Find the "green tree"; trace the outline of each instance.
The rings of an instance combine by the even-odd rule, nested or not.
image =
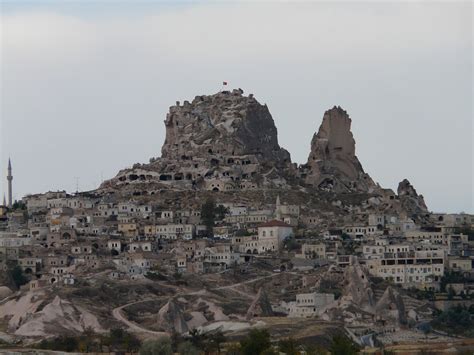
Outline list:
[[[332,340],[331,346],[330,346],[329,350],[332,355],[354,355],[358,353],[358,347],[347,337],[343,335],[335,335]]]
[[[441,279],[440,285],[440,289],[443,293],[447,291],[446,286],[451,283],[465,283],[469,281],[468,279],[467,279],[459,272],[452,271],[445,274]]]
[[[270,334],[266,329],[252,329],[249,333],[247,337],[240,341],[242,355],[258,355],[262,354],[271,347]]]
[[[200,351],[189,341],[188,341],[181,343],[178,345],[177,352],[181,355],[199,355]]]
[[[104,338],[103,341],[104,345],[109,345],[112,349],[120,351],[124,351],[132,352],[140,350],[141,343],[139,339],[134,335],[120,328],[115,328],[110,331],[109,336]]]
[[[208,337],[209,339],[209,343],[208,350],[213,351],[217,351],[218,354],[222,353],[221,352],[221,344],[225,342],[226,338],[223,333],[219,330]]]
[[[129,352],[134,352],[139,350],[141,346],[141,343],[139,339],[134,335],[130,333],[126,332],[126,333],[123,339],[123,344],[125,349]]]
[[[177,352],[178,350],[178,346],[183,342],[183,338],[180,333],[173,329],[172,334],[171,332],[170,338],[172,345],[173,352]]]
[[[285,239],[283,243],[285,248],[289,251],[292,251],[297,250],[301,248],[300,243],[293,237],[288,237],[290,238]]]
[[[190,341],[196,348],[200,349],[204,349],[207,338],[206,334],[202,333],[198,330],[194,328],[189,332],[190,337]]]
[[[287,355],[299,355],[300,353],[297,342],[292,338],[290,336],[290,338],[279,341],[278,348],[279,346],[279,351],[286,354]]]
[[[228,355],[240,355],[242,354],[241,349],[241,347],[239,343],[235,343],[231,344],[226,348],[227,354]]]
[[[57,351],[72,352],[78,350],[79,344],[78,340],[74,337],[66,336],[62,336],[47,340],[42,340],[38,347],[42,349],[54,350]]]
[[[18,288],[23,285],[25,285],[28,281],[28,280],[23,273],[22,269],[20,266],[16,265],[10,270],[10,274],[17,288]]]
[[[207,199],[201,208],[201,217],[202,223],[206,226],[207,232],[207,236],[212,236],[213,234],[213,228],[215,224],[216,214],[216,205],[213,199]]]
[[[27,208],[26,204],[22,201],[15,200],[13,204],[12,205],[12,209],[15,210],[26,210]]]
[[[453,300],[453,299],[456,294],[455,290],[451,287],[453,286],[449,286],[448,289],[447,294],[448,292],[447,298],[448,296],[448,300]]]
[[[140,349],[140,355],[172,355],[173,353],[171,341],[168,337],[162,337],[156,340],[149,340],[144,342]]]
[[[460,305],[450,308],[445,311],[440,313],[431,323],[434,328],[443,330],[451,334],[457,334],[461,335],[466,334],[466,335],[474,332],[474,319],[471,314],[469,309]]]
[[[225,207],[222,205],[218,205],[215,210],[216,218],[219,221],[224,219],[226,215],[228,215],[230,212],[229,208]]]
[[[305,348],[306,355],[327,355],[327,351],[322,347],[317,345],[306,345]]]

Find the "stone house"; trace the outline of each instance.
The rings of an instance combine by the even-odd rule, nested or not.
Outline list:
[[[76,241],[77,237],[76,231],[74,229],[66,228],[61,228],[56,231],[48,233],[46,240],[46,245],[49,247],[59,248],[73,243]]]
[[[92,254],[93,250],[92,244],[90,243],[80,243],[82,244],[73,245],[71,248],[71,253],[75,255],[84,254]]]
[[[147,252],[152,251],[152,242],[150,241],[133,241],[135,242],[131,242],[128,246],[128,252],[133,253],[143,251]]]
[[[363,237],[379,234],[383,234],[381,233],[383,232],[378,230],[377,226],[375,226],[351,225],[353,226],[346,226],[343,228],[343,232],[353,238],[365,238]]]
[[[119,223],[118,226],[118,232],[125,236],[126,237],[134,237],[138,236],[139,232],[137,223]]]
[[[288,313],[288,317],[297,318],[302,318],[313,317],[317,315],[325,307],[335,301],[334,294],[325,293],[321,293],[313,292],[315,293],[310,293],[296,294],[296,302],[290,302],[286,304],[286,308]]]
[[[204,258],[204,267],[205,269],[213,265],[218,265],[224,268],[224,269],[236,264],[240,264],[240,253],[233,252],[230,244],[219,244],[212,247],[206,248]]]
[[[265,223],[258,226],[258,253],[275,252],[279,252],[283,245],[284,240],[289,237],[293,235],[293,228],[289,225],[281,221],[274,220]]]
[[[473,268],[474,260],[469,257],[448,256],[447,263],[447,267],[449,271],[459,272],[463,273],[470,274],[473,272]]]
[[[41,269],[42,264],[42,260],[41,258],[33,257],[24,257],[18,259],[18,264],[26,274],[34,274],[38,273]]]
[[[187,272],[190,273],[194,273],[199,274],[204,273],[204,263],[201,261],[189,261],[191,262],[187,262]]]
[[[47,271],[51,270],[51,268],[56,267],[67,267],[69,264],[69,257],[66,255],[49,255],[42,258],[44,268]]]
[[[371,275],[385,279],[406,288],[415,287],[421,289],[435,289],[439,287],[439,283],[445,271],[445,262],[446,256],[444,251],[410,251],[406,252],[384,253],[383,258],[366,260],[366,264]]]
[[[176,240],[180,239],[185,240],[191,240],[195,234],[195,225],[188,224],[182,225],[184,224],[167,224],[165,225],[156,225],[155,236],[160,239]]]
[[[8,261],[14,261],[18,260],[19,256],[19,247],[1,246],[0,244],[0,260],[4,261],[5,263]]]
[[[299,258],[308,259],[326,259],[326,246],[324,243],[320,243],[314,244],[304,243],[302,246],[300,254],[296,254],[295,256]]]
[[[112,252],[113,250],[116,254],[117,256],[122,250],[122,244],[121,240],[117,239],[112,239],[107,242],[107,248]]]
[[[186,255],[180,254],[182,255],[177,255],[175,259],[176,259],[176,268],[177,272],[182,273],[186,271],[187,269],[187,260]]]
[[[38,279],[30,281],[29,284],[29,289],[30,291],[34,291],[40,289],[49,285],[49,280],[42,278],[43,279]]]

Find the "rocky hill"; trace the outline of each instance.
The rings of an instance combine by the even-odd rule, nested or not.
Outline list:
[[[376,186],[370,176],[364,172],[363,168],[355,154],[355,142],[351,130],[351,120],[346,112],[340,107],[335,107],[330,110],[326,111],[324,115],[323,120],[318,132],[314,134],[311,143],[311,149],[306,166],[301,167],[305,172],[302,173],[306,183],[330,190],[336,190],[337,192],[362,191],[366,192],[375,190]]]
[[[197,96],[191,103],[186,101],[181,106],[179,102],[170,108],[165,121],[166,136],[161,158],[151,158],[150,164],[136,165],[131,169],[123,170],[113,179],[105,184],[104,187],[125,185],[144,182],[158,183],[175,188],[220,191],[226,191],[254,189],[264,186],[282,186],[287,184],[286,177],[294,175],[289,153],[278,145],[277,131],[272,117],[266,105],[261,105],[252,95],[244,96],[241,89],[230,92],[226,91],[208,96]]]
[[[192,102],[177,103],[171,107],[165,121],[166,137],[160,157],[150,159],[150,164],[136,164],[131,168],[120,171],[117,176],[103,184],[99,191],[106,194],[124,193],[132,196],[153,195],[156,191],[161,194],[165,191],[184,192],[184,191],[226,193],[225,199],[232,199],[236,192],[240,197],[243,193],[264,191],[285,190],[287,198],[291,200],[294,194],[318,195],[318,200],[329,202],[344,199],[354,201],[360,207],[363,200],[364,207],[387,211],[394,210],[412,215],[418,215],[428,212],[422,197],[418,195],[412,186],[404,180],[400,185],[398,193],[379,187],[364,170],[355,153],[355,141],[351,131],[351,118],[341,107],[335,107],[325,112],[319,131],[314,134],[307,163],[299,166],[291,162],[290,154],[278,144],[277,129],[267,106],[259,103],[252,94],[245,96],[242,89],[230,91],[223,91],[213,95],[196,96]],[[341,214],[347,211],[347,206],[341,205]]]

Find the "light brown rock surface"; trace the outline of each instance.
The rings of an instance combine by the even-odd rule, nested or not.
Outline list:
[[[423,196],[418,194],[412,184],[406,179],[405,179],[399,183],[397,191],[398,197],[402,206],[405,211],[409,212],[410,215],[427,213],[428,209],[425,203]]]
[[[284,191],[287,201],[305,206],[321,217],[325,212],[337,217],[347,215],[351,211],[387,214],[401,214],[416,218],[422,216],[426,209],[422,196],[417,195],[415,190],[404,184],[398,196],[391,190],[380,188],[363,169],[355,153],[355,141],[351,131],[351,120],[346,111],[339,107],[334,107],[326,112],[318,132],[314,134],[307,163],[298,167],[291,162],[290,154],[278,144],[277,130],[267,106],[261,104],[251,95],[245,96],[240,89],[209,95],[197,96],[190,102],[179,103],[171,107],[165,121],[166,139],[162,147],[162,156],[150,159],[149,164],[136,164],[131,168],[122,170],[112,179],[103,183],[98,191],[102,194],[114,195],[121,199],[128,199],[143,195],[148,201],[159,201],[173,208],[189,208],[189,204],[199,207],[209,190],[222,202],[244,203],[257,208],[263,204],[274,203],[274,191]]]
[[[136,164],[133,168],[121,171],[114,179],[105,183],[102,187],[125,185],[148,182],[158,183],[175,188],[222,191],[254,189],[258,187],[276,185],[286,185],[285,177],[292,168],[290,154],[278,144],[277,131],[272,117],[266,105],[262,105],[251,95],[246,97],[240,89],[231,91],[224,91],[210,96],[196,96],[192,102],[185,101],[183,105],[178,104],[171,107],[165,121],[166,135],[161,158],[152,158],[149,164]]]
[[[338,192],[353,191],[367,191],[371,188],[375,188],[375,184],[368,174],[365,173],[358,159],[355,154],[355,142],[351,130],[351,120],[346,111],[338,106],[331,109],[325,112],[322,123],[317,133],[314,134],[311,143],[311,149],[306,166],[309,171],[305,174],[306,183],[320,187],[329,190],[334,190]]]
[[[407,320],[405,306],[403,299],[399,292],[395,289],[390,286],[388,286],[382,296],[378,301],[375,307],[376,313],[379,319],[396,324],[406,324]]]
[[[172,300],[170,300],[159,310],[157,318],[158,324],[162,329],[168,332],[173,332],[184,333],[189,330],[184,317],[182,308],[175,302]]]
[[[198,96],[190,103],[185,101],[183,105],[172,106],[165,120],[166,132],[166,139],[162,149],[162,158],[179,161],[197,158],[205,158],[232,157],[252,155],[260,162],[270,161],[282,166],[290,162],[290,156],[288,152],[280,147],[278,143],[277,132],[273,119],[266,105],[262,105],[253,97],[244,96],[242,90],[235,90],[231,92],[221,92],[215,95],[203,96]]]
[[[0,306],[0,319],[7,317],[9,330],[15,335],[27,337],[48,336],[60,334],[75,334],[83,332],[88,328],[92,328],[97,332],[102,332],[103,330],[96,316],[81,307],[77,306],[70,302],[62,299],[57,296],[40,310],[40,305],[45,302],[45,294],[41,292],[34,293],[30,292],[20,298],[11,300]]]

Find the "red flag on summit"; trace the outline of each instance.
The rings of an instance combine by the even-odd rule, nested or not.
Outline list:
[[[223,85],[226,86],[227,85],[227,81],[223,81]]]

